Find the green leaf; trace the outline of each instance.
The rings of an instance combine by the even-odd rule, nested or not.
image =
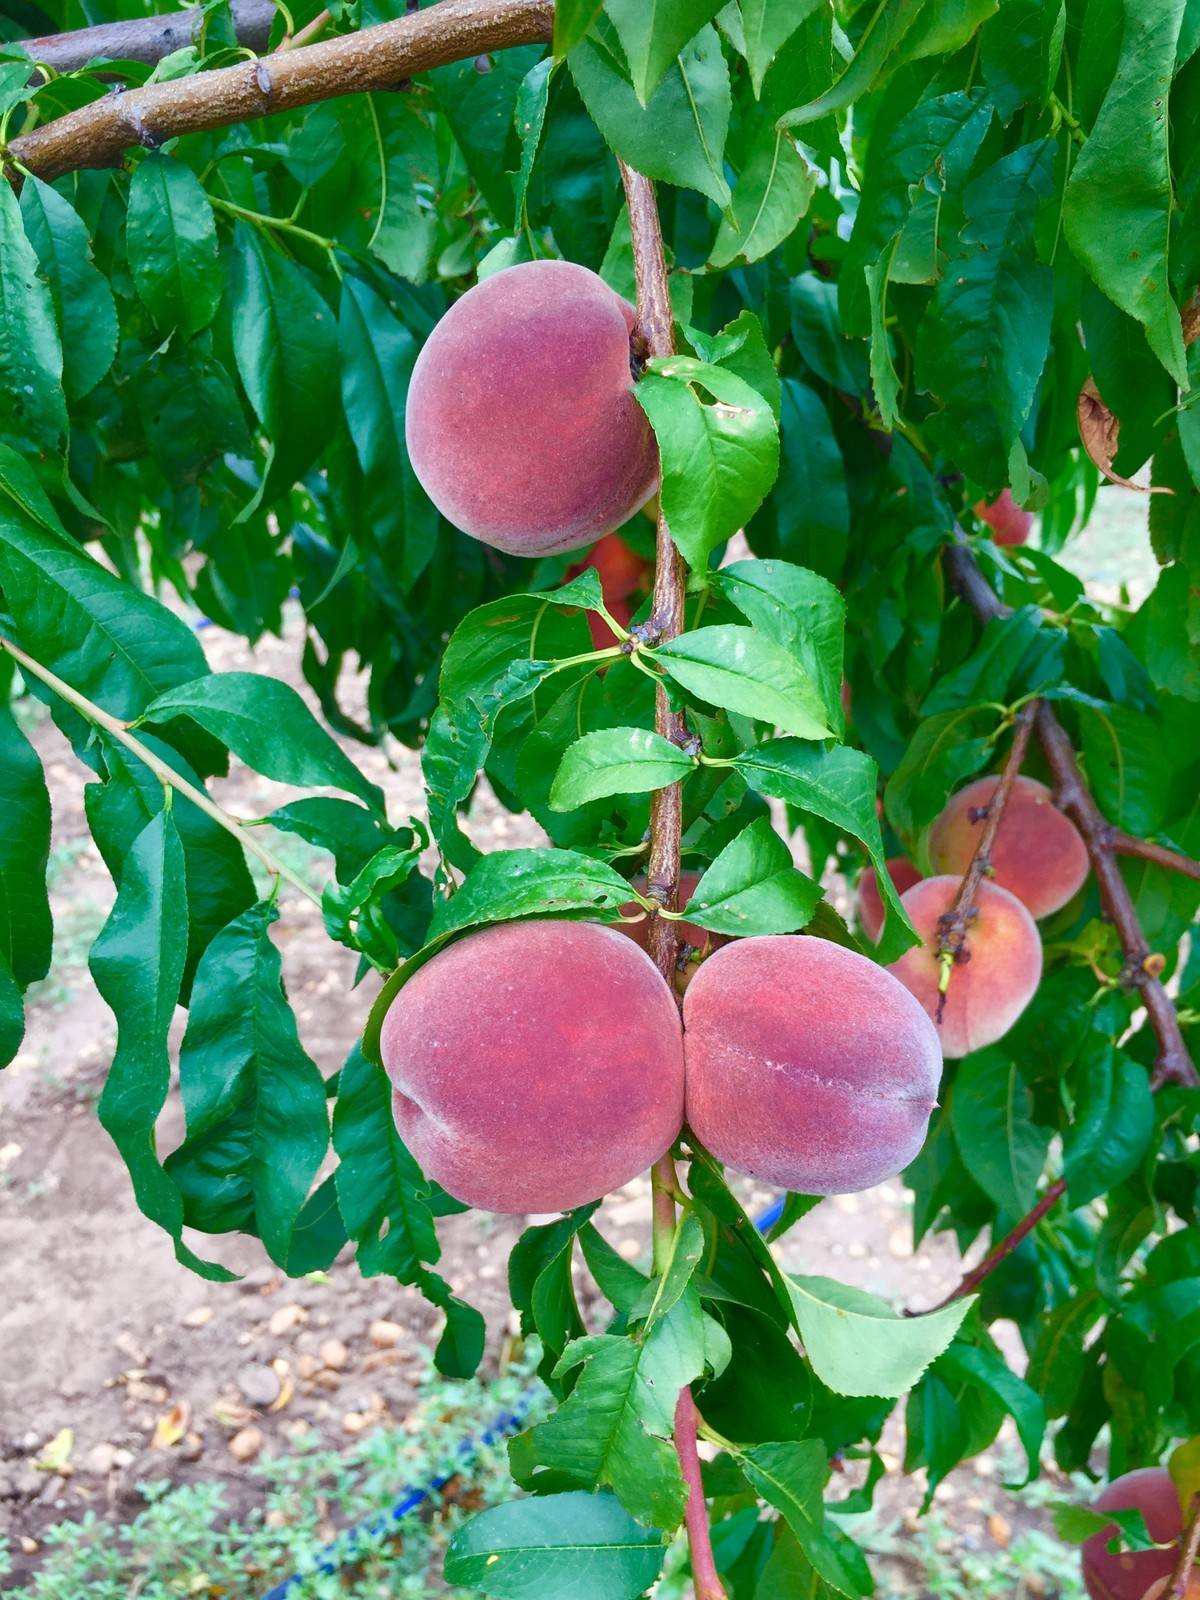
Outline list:
[[[734,189],[729,212],[722,220],[709,259],[710,267],[724,268],[736,261],[752,263],[766,256],[791,235],[801,218],[806,214],[817,185],[818,169],[811,165],[786,133],[767,124],[753,143]]]
[[[723,4],[723,0],[607,0],[605,10],[620,38],[638,102],[644,107],[683,48],[705,24],[709,23]]]
[[[553,849],[494,851],[482,858],[469,872],[455,894],[436,908],[429,932],[430,942],[475,925],[530,916],[562,916],[572,911],[586,912],[589,920],[601,920],[602,911],[615,910],[630,900],[630,885],[610,865],[573,851]]]
[[[6,1066],[16,1055],[24,1036],[25,1024],[22,993],[13,976],[4,955],[0,952],[0,1067]]]
[[[420,1281],[423,1263],[436,1263],[441,1253],[429,1197],[437,1189],[424,1175],[398,1134],[391,1108],[392,1090],[385,1072],[354,1047],[341,1070],[332,1126],[333,1146],[340,1160],[335,1172],[340,1210],[350,1237],[357,1245],[357,1261],[362,1276],[389,1275],[406,1284]]]
[[[576,1302],[573,1272],[575,1238],[597,1208],[598,1201],[579,1208],[551,1222],[526,1229],[510,1254],[508,1269],[509,1290],[512,1303],[521,1316],[522,1333],[527,1337],[535,1334],[541,1341],[544,1354],[538,1370],[543,1379],[551,1382],[553,1370],[567,1345],[587,1332]]]
[[[155,151],[137,165],[130,183],[126,236],[129,265],[137,292],[157,325],[164,330],[179,329],[189,337],[211,323],[222,295],[222,279],[215,221],[207,193],[191,169],[172,157]]]
[[[63,354],[51,293],[39,272],[39,262],[23,225],[21,209],[10,182],[0,185],[0,432],[18,440],[30,440],[53,455],[62,452],[68,425],[62,378]]]
[[[876,954],[882,964],[890,963],[918,940],[887,874],[883,841],[876,809],[877,769],[868,756],[844,746],[822,751],[793,740],[781,739],[768,742],[738,757],[734,765],[754,791],[813,814],[858,838],[868,851],[887,910],[885,924]]]
[[[1025,102],[1039,108],[1046,103],[1058,74],[1066,29],[1066,7],[1062,0],[1005,0],[996,16],[981,32],[981,58],[984,75],[1001,116],[1005,121]]]
[[[556,58],[564,57],[585,35],[603,8],[603,0],[560,0],[555,4],[553,53]]]
[[[188,1025],[180,1051],[180,1082],[190,1141],[199,1140],[233,1117],[246,1119],[245,1144],[238,1170],[225,1173],[225,1186],[242,1185],[253,1205],[256,1230],[276,1264],[286,1265],[293,1227],[327,1149],[329,1136],[324,1084],[320,1072],[301,1047],[294,1015],[283,990],[280,956],[268,933],[279,913],[262,902],[242,914],[213,939],[197,968]]]
[[[567,812],[596,799],[614,795],[652,791],[680,781],[696,768],[695,759],[652,730],[628,727],[602,730],[583,735],[565,751],[550,792],[550,809]]]
[[[813,122],[830,113],[842,110],[868,91],[899,47],[926,5],[926,0],[882,0],[860,36],[856,53],[842,74],[830,89],[815,99],[786,113],[779,118],[781,126],[790,127]]]
[[[1013,1418],[1026,1456],[1027,1474],[1024,1483],[1008,1486],[1015,1489],[1023,1487],[1038,1477],[1040,1469],[1039,1455],[1046,1428],[1046,1412],[1041,1398],[1031,1386],[1012,1372],[999,1353],[993,1348],[957,1341],[937,1360],[937,1372],[961,1380],[991,1392]]]
[[[333,313],[306,273],[263,239],[258,231],[241,223],[236,226],[231,271],[231,294],[234,354],[245,391],[270,443],[269,462],[260,497],[268,503],[293,485],[310,467],[329,438],[331,416],[336,410],[339,367],[336,324]]]
[[[821,0],[790,0],[784,5],[775,0],[739,0],[746,56],[755,97],[760,96],[763,80],[782,46],[811,13],[819,8]]]
[[[644,107],[640,103],[629,79],[615,28],[604,18],[572,51],[568,62],[579,93],[609,147],[644,175],[704,193],[723,209],[730,203],[730,191],[723,174],[723,156],[731,105],[729,75],[716,30],[706,25],[684,48]]]
[[[442,113],[450,127],[471,176],[496,219],[507,233],[514,230],[515,218],[511,173],[520,165],[514,116],[522,82],[543,54],[540,45],[505,48],[487,56],[487,71],[479,71],[473,56],[436,69],[429,75]],[[429,175],[430,186],[437,186],[440,181],[436,167]],[[470,266],[471,258],[468,253],[464,266]]]
[[[682,1217],[673,1231],[664,1261],[656,1276],[648,1282],[639,1303],[630,1312],[631,1320],[642,1320],[640,1338],[647,1338],[662,1319],[672,1311],[688,1287],[705,1252],[704,1228],[694,1213],[689,1212]]]
[[[790,850],[766,817],[759,817],[727,844],[703,875],[683,912],[688,921],[716,932],[736,936],[792,933],[806,926],[823,895],[822,887],[793,867]]]
[[[763,500],[777,473],[779,458],[778,428],[769,401],[733,372],[684,356],[652,360],[633,391],[655,430],[662,464],[661,503],[675,541],[690,566],[705,569],[710,551],[741,528]],[[714,403],[705,403],[700,390],[712,396]]]
[[[514,117],[521,148],[520,168],[514,178],[515,213],[518,222],[525,217],[529,185],[542,135],[548,103],[551,78],[556,64],[554,57],[546,57],[531,68],[522,81],[517,98]]]
[[[438,216],[425,197],[439,183],[440,171],[436,135],[431,119],[417,111],[407,95],[376,93],[364,97],[379,141],[380,187],[378,210],[368,249],[393,273],[421,285],[430,275],[438,230]]]
[[[733,624],[720,624],[687,632],[655,648],[654,657],[683,688],[707,702],[761,720],[803,739],[821,739],[830,735],[820,691],[803,665],[789,651],[752,629]]]
[[[1062,227],[1075,255],[1109,299],[1143,325],[1152,349],[1180,387],[1188,384],[1180,315],[1169,293],[1168,258],[1172,208],[1167,103],[1187,0],[1124,0],[1124,26],[1116,71],[1065,190]],[[1083,51],[1109,48],[1099,29],[1085,32]]]
[[[750,536],[756,555],[781,558],[831,578],[839,577],[845,560],[850,523],[849,499],[844,462],[826,407],[815,391],[792,376],[783,380],[780,423],[780,471],[774,490],[750,526]]]
[[[1028,416],[1049,349],[1054,274],[1034,254],[1034,229],[1040,204],[1052,191],[1055,144],[1045,139],[1021,147],[989,167],[967,187],[964,201],[966,216],[958,250],[947,264],[933,302],[921,322],[917,344],[917,383],[942,403],[936,427],[968,474],[991,489],[1007,484],[1009,454]]]
[[[1121,1051],[1110,1046],[1082,1055],[1076,1077],[1077,1095],[1072,1122],[1063,1135],[1064,1172],[1067,1179],[1069,1204],[1081,1206],[1114,1189],[1137,1170],[1145,1155],[1156,1124],[1153,1100],[1146,1068]]]
[[[160,1163],[155,1146],[155,1123],[166,1101],[170,1078],[168,1034],[179,996],[187,947],[187,914],[183,851],[169,807],[161,810],[139,834],[123,864],[115,904],[90,953],[89,964],[97,989],[117,1018],[118,1044],[98,1106],[99,1120],[116,1145],[128,1169],[139,1209],[173,1238],[177,1259],[203,1276],[218,1281],[229,1281],[233,1274],[201,1261],[182,1241],[185,1207],[178,1187]]]
[[[975,731],[983,719],[974,707],[944,712],[920,721],[886,789],[885,800],[887,819],[901,836],[915,836],[935,818],[945,805],[946,797],[962,785],[963,780],[979,771],[989,760],[992,746],[986,737]]]
[[[977,1053],[964,1061],[955,1080],[950,1114],[957,1144],[969,1173],[997,1206],[1014,1219],[1032,1208],[1050,1143],[1051,1130],[1036,1126],[1031,1117],[1032,1098],[1015,1062],[995,1048]]]
[[[41,270],[47,282],[62,335],[63,385],[67,398],[77,400],[91,391],[110,369],[117,349],[118,329],[116,308],[109,283],[93,264],[88,230],[70,203],[48,184],[30,174],[22,185],[20,206],[26,234],[37,255]]]
[[[653,1584],[662,1566],[664,1548],[661,1534],[634,1521],[612,1495],[570,1492],[508,1502],[476,1514],[455,1532],[447,1551],[444,1573],[446,1582],[462,1590],[477,1589],[503,1600],[540,1600],[552,1593],[556,1600],[634,1600]]]
[[[861,1587],[855,1574],[843,1560],[835,1542],[826,1534],[823,1489],[829,1477],[827,1446],[819,1439],[766,1443],[738,1453],[737,1459],[751,1485],[782,1515],[816,1572],[838,1594],[854,1597],[870,1592]]]
[[[832,728],[839,727],[842,719],[843,647],[846,609],[844,599],[835,586],[819,574],[782,560],[759,559],[734,562],[710,574],[710,584],[746,616],[752,625],[786,648],[802,662],[815,682],[819,683],[827,720]]]
[[[8,497],[22,511],[45,530],[58,535],[67,548],[75,548],[74,543],[66,532],[54,507],[42,486],[32,464],[8,445],[0,444],[0,494]],[[11,514],[11,508],[5,507],[5,511]]]
[[[227,672],[194,679],[159,696],[144,710],[143,721],[160,724],[185,715],[223,743],[251,768],[274,780],[309,787],[328,784],[354,794],[381,816],[384,810],[383,792],[367,781],[311,713],[297,692],[281,680],[250,672]]]
[[[838,1395],[899,1397],[915,1384],[930,1363],[948,1347],[974,1300],[968,1296],[927,1314],[914,1317],[898,1316],[888,1305],[865,1292],[822,1277],[796,1277],[787,1280],[806,1353],[818,1377]]]
[[[430,562],[438,534],[439,520],[435,508],[419,486],[408,457],[405,439],[405,401],[417,349],[412,336],[379,295],[361,280],[348,276],[343,283],[339,321],[342,404],[365,482],[363,509],[393,580],[406,593]]]
[[[0,676],[0,788],[0,962],[8,985],[14,981],[21,988],[46,976],[50,965],[53,932],[46,883],[51,823],[50,802],[40,759],[18,725],[7,701],[7,687]]]

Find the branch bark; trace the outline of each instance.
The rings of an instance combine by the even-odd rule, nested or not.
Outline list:
[[[398,81],[445,64],[521,44],[550,43],[553,35],[554,0],[441,0],[436,6],[351,34],[209,72],[110,95],[11,140],[5,153],[9,162],[48,181],[75,170],[118,165],[130,147],[156,148],[171,137],[225,127],[264,115],[354,93],[387,89]]]
[[[1096,805],[1082,777],[1071,743],[1049,704],[1040,702],[1035,717],[1035,731],[1054,781],[1056,802],[1075,824],[1084,841],[1099,888],[1104,913],[1117,929],[1125,963],[1121,979],[1139,992],[1158,1042],[1152,1086],[1156,1088],[1168,1082],[1195,1087],[1200,1081],[1185,1045],[1173,1003],[1159,980],[1162,962],[1149,950],[1129,890],[1120,872],[1114,832]],[[983,622],[1010,612],[991,587],[964,538],[946,548],[945,563],[953,583]]]
[[[1117,830],[1112,830],[1112,845],[1117,854],[1149,861],[1166,869],[1200,881],[1200,862],[1171,849]]]
[[[1185,1600],[1189,1592],[1189,1581],[1200,1557],[1200,1495],[1193,1495],[1188,1522],[1181,1540],[1180,1556],[1169,1583],[1164,1593],[1163,1600]]]
[[[17,41],[39,65],[47,66],[60,74],[78,71],[97,58],[135,61],[152,66],[168,55],[197,41],[205,13],[197,7],[161,15],[102,23],[90,27]],[[274,0],[232,0],[231,9],[237,42],[258,53],[265,49],[276,12]]]
[[[1030,703],[1018,713],[1012,745],[996,790],[986,809],[984,826],[974,854],[950,909],[939,918],[939,939],[937,955],[942,967],[937,1019],[940,1024],[954,964],[969,959],[968,936],[969,925],[976,915],[975,899],[982,878],[991,865],[991,854],[1008,799],[1022,765],[1032,731],[1035,703]]]

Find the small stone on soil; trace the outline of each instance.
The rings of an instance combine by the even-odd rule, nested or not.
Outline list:
[[[279,1397],[282,1385],[279,1375],[270,1367],[255,1365],[246,1365],[238,1371],[236,1381],[239,1390],[248,1403],[260,1409],[265,1409],[274,1403]]]
[[[206,1305],[200,1305],[187,1312],[182,1319],[183,1326],[192,1329],[198,1329],[204,1327],[212,1320],[215,1313],[211,1307]]]
[[[242,1463],[253,1461],[259,1454],[265,1442],[263,1432],[255,1426],[249,1426],[241,1430],[229,1441],[228,1448],[235,1459]]]
[[[325,1366],[336,1371],[342,1371],[346,1366],[349,1359],[349,1353],[345,1344],[337,1339],[330,1339],[323,1342],[319,1348],[320,1362]]]
[[[378,1348],[388,1348],[397,1344],[404,1334],[404,1329],[401,1325],[386,1319],[378,1319],[371,1322],[368,1331],[368,1336],[371,1343]]]

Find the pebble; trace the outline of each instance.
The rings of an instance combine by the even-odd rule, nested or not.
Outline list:
[[[296,1358],[296,1371],[299,1378],[306,1381],[312,1379],[321,1369],[322,1362],[312,1354],[303,1353]]]
[[[265,1440],[262,1431],[253,1425],[242,1429],[229,1440],[228,1447],[229,1451],[238,1462],[247,1463],[254,1460],[262,1450]]]
[[[280,1377],[271,1367],[252,1364],[242,1367],[238,1372],[236,1378],[237,1387],[248,1403],[259,1409],[264,1409],[272,1405],[279,1397],[282,1387]]]
[[[304,1307],[294,1301],[278,1308],[271,1316],[268,1323],[268,1331],[272,1337],[279,1338],[307,1320],[307,1312]]]
[[[84,1459],[82,1470],[87,1474],[106,1477],[116,1464],[117,1447],[108,1442],[99,1442],[90,1449]]]
[[[389,1348],[397,1344],[404,1335],[405,1329],[399,1324],[386,1319],[378,1319],[371,1322],[368,1329],[368,1339],[377,1348]]]
[[[211,1306],[200,1305],[187,1312],[182,1319],[183,1326],[192,1329],[202,1328],[212,1321],[215,1314]]]
[[[348,1363],[349,1355],[347,1347],[340,1339],[330,1339],[323,1342],[319,1348],[320,1361],[325,1367],[338,1371],[343,1370]]]
[[[889,1235],[888,1242],[889,1252],[898,1259],[909,1259],[914,1255],[911,1230],[905,1226],[893,1230]]]
[[[859,1260],[866,1259],[869,1254],[868,1246],[860,1240],[854,1240],[847,1247],[846,1253],[849,1258]]]
[[[619,1254],[625,1261],[634,1261],[642,1254],[642,1248],[640,1243],[636,1238],[628,1237],[619,1241],[617,1248]]]

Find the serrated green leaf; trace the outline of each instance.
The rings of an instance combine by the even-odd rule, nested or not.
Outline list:
[[[826,407],[814,390],[791,376],[782,383],[779,475],[772,493],[750,525],[750,536],[755,553],[763,557],[777,557],[835,580],[844,566],[850,525],[849,497],[844,462]]]
[[[722,269],[737,261],[751,263],[767,255],[789,237],[807,211],[816,188],[819,170],[810,164],[787,133],[766,124],[751,149],[734,188],[728,214],[722,220],[709,259],[709,266]]]
[[[98,1106],[99,1120],[113,1140],[128,1168],[139,1209],[173,1238],[177,1258],[204,1277],[226,1282],[234,1275],[200,1260],[182,1241],[185,1207],[179,1190],[160,1162],[155,1146],[154,1128],[167,1096],[171,1072],[167,1041],[182,980],[187,947],[187,916],[183,850],[169,809],[163,808],[139,834],[123,864],[115,904],[90,953],[89,962],[95,985],[117,1020],[117,1047]]]
[[[206,675],[167,691],[145,708],[144,721],[163,724],[183,715],[221,741],[251,768],[277,781],[304,786],[331,785],[357,795],[376,813],[384,813],[383,792],[367,781],[317,721],[296,691],[280,680],[247,671]]]
[[[806,926],[823,895],[822,887],[793,866],[790,850],[766,817],[759,817],[725,846],[704,874],[683,911],[687,920],[716,932],[737,936],[792,933]]]
[[[711,550],[742,527],[764,498],[779,468],[778,428],[769,402],[738,375],[687,356],[653,360],[633,391],[655,430],[662,464],[661,503],[674,539],[689,565],[704,570]],[[701,399],[700,389],[712,396],[714,404]]]
[[[50,845],[50,801],[40,759],[21,730],[5,698],[0,701],[0,959],[9,983],[13,981],[22,988],[46,976],[49,969],[53,934],[46,879]],[[0,673],[0,694],[7,695],[7,687]]]
[[[1051,1129],[1037,1126],[1031,1118],[1032,1098],[1015,1062],[1006,1058],[999,1049],[976,1052],[959,1068],[951,1104],[951,1117],[956,1138],[965,1166],[986,1194],[1009,1216],[1018,1218],[1033,1207],[1051,1137]]]
[[[552,785],[549,804],[552,810],[567,812],[598,798],[627,793],[640,793],[665,787],[688,776],[696,767],[695,759],[653,731],[639,728],[613,728],[586,734],[566,749]]]
[[[720,624],[687,632],[655,648],[654,657],[683,688],[712,704],[761,720],[803,739],[821,739],[830,735],[820,691],[799,659],[755,630],[732,624]]]
[[[1081,1060],[1073,1118],[1063,1137],[1063,1158],[1070,1205],[1084,1205],[1118,1186],[1136,1171],[1147,1151],[1155,1126],[1153,1099],[1146,1069],[1119,1049],[1109,1046],[1098,1052],[1088,1052]]]
[[[779,120],[782,127],[793,127],[813,122],[831,113],[842,110],[870,89],[923,11],[927,0],[882,0],[859,38],[857,50],[849,64],[831,88],[814,100],[784,113]]]
[[[7,1066],[16,1054],[24,1037],[25,1023],[22,993],[12,974],[5,957],[0,952],[0,1068]]]
[[[279,953],[269,935],[278,912],[261,902],[240,915],[212,940],[197,969],[187,1030],[180,1050],[180,1080],[189,1140],[200,1140],[234,1117],[245,1118],[245,1139],[237,1169],[224,1173],[225,1186],[243,1185],[254,1210],[255,1228],[275,1262],[286,1265],[294,1225],[330,1141],[322,1075],[301,1046],[294,1015],[284,993]]]
[[[62,379],[63,353],[50,290],[38,272],[39,262],[24,227],[20,205],[10,183],[0,184],[0,433],[19,440],[31,440],[51,454],[61,454],[68,426]]]
[[[793,0],[781,5],[777,0],[738,0],[743,27],[744,52],[750,71],[755,98],[761,93],[763,80],[781,48],[806,18],[820,6],[820,0]]]
[[[600,920],[602,911],[615,910],[630,899],[629,884],[608,864],[574,851],[553,849],[494,851],[482,858],[469,872],[455,894],[436,908],[429,932],[431,942],[471,926],[530,916],[563,916],[573,911],[589,913],[589,919]]]
[[[973,1301],[970,1297],[959,1299],[933,1312],[915,1317],[898,1316],[886,1303],[862,1291],[822,1277],[796,1277],[787,1279],[805,1350],[818,1377],[838,1395],[899,1397],[912,1387],[931,1362],[948,1347]]]
[[[620,38],[633,86],[639,102],[644,107],[685,45],[719,10],[723,0],[606,0],[605,10]]]
[[[131,179],[126,234],[128,259],[136,290],[156,324],[163,330],[178,328],[189,337],[211,323],[222,293],[222,280],[215,221],[207,193],[191,169],[171,156],[154,151],[138,164]]]
[[[1063,201],[1063,227],[1074,254],[1110,299],[1144,326],[1152,349],[1177,383],[1186,389],[1188,382],[1179,311],[1170,297],[1168,262],[1172,201],[1166,107],[1187,0],[1124,0],[1124,25],[1117,68],[1093,126],[1073,168]],[[1092,49],[1108,49],[1098,30],[1085,37]]]
[[[822,1440],[767,1442],[739,1453],[737,1459],[749,1482],[780,1514],[797,1539],[808,1561],[826,1584],[838,1594],[856,1598],[866,1592],[826,1531],[823,1489],[829,1477],[828,1455]]]
[[[41,270],[47,281],[62,335],[64,393],[74,401],[89,393],[110,369],[117,349],[118,329],[116,308],[109,283],[93,264],[87,228],[69,202],[50,186],[31,174],[23,183],[20,204],[26,234],[37,255]]]
[[[518,220],[524,217],[530,180],[540,144],[547,109],[551,79],[555,65],[554,57],[548,57],[533,66],[522,81],[518,92],[514,116],[521,147],[520,167],[514,178],[515,213]]]
[[[452,1537],[445,1560],[445,1581],[463,1589],[479,1589],[502,1600],[541,1600],[552,1592],[558,1600],[634,1600],[653,1584],[662,1566],[664,1547],[661,1534],[634,1521],[612,1495],[570,1492],[504,1503],[472,1516]]]

